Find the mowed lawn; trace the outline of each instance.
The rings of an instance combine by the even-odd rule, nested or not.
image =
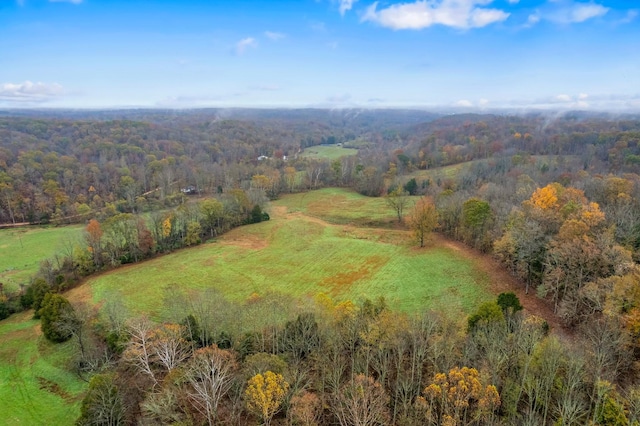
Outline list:
[[[42,261],[51,258],[57,253],[61,252],[64,244],[73,243],[82,237],[82,226],[46,227],[29,226],[27,227],[0,229],[0,281],[5,285],[5,289],[9,292],[14,292],[18,290],[20,284],[26,284],[37,271]]]
[[[328,189],[310,193],[287,196],[273,204],[270,221],[235,229],[214,242],[135,265],[131,265],[89,280],[87,284],[94,302],[99,303],[114,292],[118,293],[131,311],[162,316],[164,289],[171,284],[186,290],[203,290],[214,287],[233,301],[244,301],[254,294],[263,295],[271,291],[294,297],[305,297],[324,292],[337,301],[384,297],[392,308],[408,312],[418,312],[431,309],[445,309],[450,312],[469,313],[481,303],[494,297],[487,291],[488,277],[474,267],[473,263],[445,247],[416,248],[408,231],[383,228],[369,228],[351,225],[367,218],[388,223],[393,223],[393,213],[381,199],[369,198],[344,190]]]
[[[15,315],[0,322],[0,417],[2,425],[68,425],[73,423],[80,413],[80,403],[86,384],[68,370],[68,362],[73,350],[73,341],[58,346],[48,342],[40,333],[39,321],[31,319],[32,311]]]
[[[322,159],[335,160],[345,156],[351,156],[357,154],[358,150],[353,148],[346,148],[341,146],[333,145],[320,145],[305,148],[302,154],[303,157]]]

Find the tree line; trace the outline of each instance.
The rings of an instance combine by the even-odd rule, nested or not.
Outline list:
[[[545,320],[524,313],[514,293],[503,293],[494,301],[483,304],[464,321],[457,313],[431,312],[409,315],[389,310],[383,299],[337,302],[323,294],[298,303],[278,294],[255,295],[243,303],[232,302],[211,289],[193,297],[175,286],[166,288],[163,314],[157,320],[131,315],[116,294],[111,296],[100,310],[81,304],[72,305],[61,295],[48,293],[39,312],[46,337],[57,342],[72,339],[76,348],[75,369],[89,380],[77,424],[280,424],[401,425],[588,424],[611,425],[636,424],[640,419],[640,389],[628,376],[634,359],[629,342],[613,323],[602,320],[580,328],[572,340],[549,335]]]

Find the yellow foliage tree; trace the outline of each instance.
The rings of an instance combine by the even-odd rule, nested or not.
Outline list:
[[[595,227],[601,224],[605,221],[605,215],[600,209],[598,203],[591,202],[583,207],[581,217],[584,222],[591,228]]]
[[[420,247],[424,247],[425,241],[429,236],[432,231],[438,224],[438,214],[435,205],[430,197],[423,197],[418,200],[414,208],[411,212],[408,218],[408,224],[413,231],[416,239],[420,246]]]
[[[279,410],[289,388],[289,384],[287,383],[282,375],[267,371],[264,375],[258,374],[249,379],[247,388],[245,391],[245,402],[248,410],[262,418],[265,425],[269,425],[273,417]]]
[[[162,235],[164,238],[168,238],[171,234],[172,226],[172,217],[169,215],[163,220],[162,225]]]
[[[288,166],[289,167],[285,167],[284,172],[285,181],[289,192],[293,192],[295,188],[296,184],[297,172],[295,168],[294,167]]]
[[[477,370],[473,368],[464,367],[460,368],[454,367],[448,374],[442,373],[436,374],[429,385],[423,391],[424,397],[418,397],[418,407],[424,410],[427,420],[431,424],[453,425],[466,424],[470,421],[484,420],[488,423],[501,402],[496,387],[492,385],[484,385]]]
[[[266,191],[270,186],[271,183],[269,178],[266,176],[261,174],[257,174],[252,177],[251,182],[251,187]]]
[[[531,204],[535,207],[545,210],[550,209],[557,207],[558,199],[558,192],[556,186],[551,183],[543,188],[539,188],[535,190],[530,199]]]

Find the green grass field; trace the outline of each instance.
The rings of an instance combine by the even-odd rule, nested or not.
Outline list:
[[[38,269],[44,259],[52,258],[56,253],[61,251],[66,242],[74,242],[81,238],[83,226],[45,227],[28,226],[28,227],[0,229],[0,282],[4,283],[6,291],[11,292],[18,290],[21,283],[28,283],[31,277]]]
[[[468,312],[492,297],[485,288],[489,277],[477,271],[471,262],[457,256],[447,248],[437,247],[421,250],[415,248],[407,231],[381,228],[364,228],[350,224],[368,220],[393,222],[393,213],[381,199],[369,198],[345,190],[328,189],[310,193],[287,196],[273,204],[271,221],[235,229],[215,242],[121,269],[89,280],[88,284],[93,302],[100,303],[113,291],[119,293],[132,312],[146,312],[158,317],[162,311],[164,290],[168,285],[176,285],[185,290],[203,290],[214,287],[233,301],[244,301],[255,293],[262,295],[268,292],[276,292],[297,298],[311,296],[323,292],[338,300],[385,297],[391,307],[407,312],[415,312],[445,306],[454,311]]]
[[[73,341],[58,346],[50,343],[39,333],[39,321],[31,320],[32,312],[18,314],[0,322],[0,409],[1,423],[5,425],[71,425],[79,415],[80,403],[86,384],[69,371],[66,364],[70,358],[73,347]]]
[[[387,204],[383,197],[365,197],[355,192],[337,188],[326,188],[320,190],[290,195],[272,204],[285,207],[291,212],[301,212],[310,216],[322,219],[333,224],[348,224],[365,227],[376,226],[388,227],[395,224],[397,220],[394,212]],[[408,206],[413,206],[413,203],[420,197],[413,197]]]
[[[417,170],[404,177],[403,183],[414,177],[419,181],[429,178],[434,181],[439,179],[443,180],[448,179],[456,179],[463,173],[471,169],[475,164],[482,163],[490,163],[495,160],[489,159],[480,159],[424,170]],[[526,156],[526,161],[536,164],[547,164],[552,166],[559,161],[567,162],[579,160],[578,156],[539,155]]]
[[[325,146],[314,146],[306,148],[302,154],[303,157],[315,158],[322,159],[335,160],[345,156],[357,155],[358,149],[349,148],[345,148],[341,146],[333,145],[327,145]]]
[[[488,289],[489,277],[467,259],[448,248],[436,246],[418,250],[411,241],[410,232],[396,228],[393,211],[379,198],[369,198],[343,189],[324,189],[318,191],[285,196],[271,205],[271,221],[237,228],[212,242],[92,277],[82,286],[72,290],[66,295],[73,301],[84,300],[99,304],[116,293],[132,314],[147,314],[156,319],[166,318],[165,298],[167,286],[177,286],[186,293],[215,289],[232,301],[243,302],[264,295],[279,295],[283,304],[293,298],[307,299],[323,292],[337,301],[384,297],[391,308],[411,313],[435,309],[457,316],[468,314],[481,303],[494,298]],[[40,424],[61,425],[72,424],[79,414],[79,405],[86,385],[66,370],[66,365],[72,357],[73,342],[53,346],[40,335],[38,322],[31,319],[31,311],[0,322],[0,416],[3,424]],[[37,240],[44,257],[55,251],[57,239],[51,238],[50,246],[45,247],[44,230],[20,236],[25,247],[29,238]],[[55,229],[60,239],[68,228]],[[37,264],[35,253],[28,256]]]

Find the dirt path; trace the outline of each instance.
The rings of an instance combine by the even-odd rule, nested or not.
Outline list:
[[[551,307],[543,300],[537,297],[534,289],[526,294],[523,283],[511,274],[494,258],[471,248],[460,242],[448,239],[441,235],[433,233],[432,237],[435,244],[449,248],[464,257],[472,261],[484,272],[490,277],[490,283],[489,290],[496,295],[503,292],[512,292],[516,294],[527,313],[535,315],[545,319],[553,331],[563,338],[574,339],[574,331],[566,327],[554,313]],[[278,207],[276,213],[277,217],[288,219],[295,217],[301,217],[311,222],[326,226],[337,226],[302,212],[288,213],[286,207]]]
[[[543,300],[537,297],[534,289],[527,294],[522,282],[512,275],[495,259],[491,255],[485,254],[471,248],[460,242],[448,239],[441,234],[432,234],[433,241],[436,245],[447,247],[462,256],[472,261],[484,272],[489,276],[490,282],[489,290],[496,295],[503,292],[512,292],[516,294],[527,313],[538,316],[545,319],[553,331],[563,338],[574,340],[574,331],[566,327],[554,313],[552,308]],[[277,207],[277,211],[274,212],[277,217],[287,219],[295,217],[301,217],[311,222],[326,226],[337,226],[302,212],[289,213],[285,207]]]
[[[439,234],[432,234],[435,244],[444,246],[471,260],[482,270],[490,276],[490,289],[493,293],[498,294],[504,292],[512,292],[516,294],[527,313],[535,315],[545,319],[553,331],[563,338],[573,339],[574,335],[574,331],[566,327],[554,313],[552,308],[543,300],[537,297],[534,290],[526,294],[523,283],[506,271],[498,261],[487,254],[482,253],[467,246],[460,242],[450,240]]]

